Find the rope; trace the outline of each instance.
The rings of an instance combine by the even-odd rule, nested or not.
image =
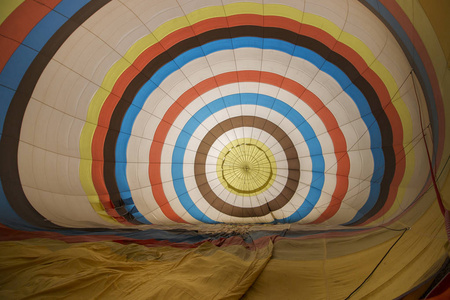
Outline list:
[[[428,145],[425,136],[425,134],[422,122],[422,114],[418,96],[416,89],[416,85],[415,83],[414,76],[412,76],[412,79],[417,102],[418,104],[420,123],[423,138],[426,150],[429,165],[431,177],[433,182],[433,184],[437,198],[442,215],[446,216],[445,215],[446,210],[443,204],[441,196],[439,191],[434,172],[432,162],[430,156]],[[411,71],[411,75],[413,75],[413,71]]]

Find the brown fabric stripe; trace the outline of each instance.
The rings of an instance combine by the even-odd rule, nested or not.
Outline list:
[[[225,214],[236,217],[258,217],[267,215],[271,212],[279,209],[286,205],[295,193],[297,188],[300,176],[300,166],[297,153],[292,151],[286,154],[288,161],[289,174],[286,186],[277,197],[269,201],[263,205],[250,208],[238,207],[232,205],[224,201],[217,196],[211,188],[207,181],[205,168],[206,158],[212,143],[205,143],[204,140],[211,141],[211,136],[219,136],[231,129],[242,127],[254,127],[268,132],[271,130],[276,134],[272,136],[281,144],[283,140],[283,149],[296,149],[288,136],[281,130],[272,130],[277,125],[267,120],[263,120],[266,122],[261,122],[262,118],[251,116],[238,116],[226,120],[218,124],[210,130],[199,145],[195,159],[195,177],[199,190],[208,203],[216,209]],[[239,124],[235,128],[233,124]]]
[[[382,107],[375,91],[371,85],[362,77],[354,66],[350,62],[340,55],[334,52],[325,45],[314,39],[306,36],[296,34],[290,31],[278,28],[253,26],[238,26],[231,28],[224,28],[212,30],[191,38],[182,41],[175,45],[166,52],[157,57],[146,66],[142,72],[149,78],[165,64],[182,53],[202,44],[221,39],[250,36],[257,37],[271,38],[290,42],[313,51],[335,65],[354,81],[355,86],[363,93],[380,128],[382,139],[382,150],[384,154],[385,164],[385,169],[390,171],[384,174],[380,184],[380,195],[375,206],[358,221],[348,225],[355,225],[363,222],[378,212],[384,205],[388,196],[390,185],[395,172],[395,153],[392,146],[393,137],[389,120]],[[137,82],[133,80],[127,88],[124,96],[120,102],[124,101],[124,105],[118,106],[114,111],[112,118],[112,123],[120,125],[130,104],[130,99],[133,99],[143,84],[141,77]],[[105,182],[108,190],[111,195],[119,195],[114,168],[110,165],[105,165],[104,173],[105,175]],[[112,159],[115,155],[115,146],[118,138],[110,138],[105,145],[105,158],[107,154]],[[113,199],[114,205],[121,206],[122,202],[120,199]],[[112,130],[107,133],[114,135]]]
[[[137,92],[142,86],[160,67],[180,54],[196,46],[212,41],[231,37],[256,36],[284,40],[312,50],[337,66],[351,78],[357,78],[354,83],[365,96],[381,129],[383,150],[385,161],[386,169],[391,171],[385,173],[381,183],[380,196],[375,206],[360,220],[351,225],[355,225],[366,220],[375,214],[383,206],[386,201],[395,168],[395,155],[392,145],[392,133],[389,121],[378,100],[376,93],[370,85],[346,59],[335,53],[319,42],[309,37],[298,35],[284,29],[253,26],[240,26],[232,28],[216,29],[183,41],[174,46],[167,52],[162,54],[148,64],[137,78],[128,86],[111,119],[111,129],[108,133],[107,142],[105,142],[105,160],[112,164],[105,164],[105,180],[110,195],[119,195],[115,179],[114,165],[115,147],[117,140],[117,132],[120,128],[124,115]],[[100,0],[87,4],[57,31],[38,55],[26,73],[12,102],[8,111],[0,144],[0,154],[2,165],[1,176],[7,198],[13,208],[19,215],[32,224],[42,227],[55,226],[38,214],[29,203],[23,192],[18,174],[17,163],[17,150],[22,119],[32,91],[40,75],[53,55],[72,32],[94,13],[110,0]],[[118,197],[112,197],[114,205],[123,208],[123,201]]]

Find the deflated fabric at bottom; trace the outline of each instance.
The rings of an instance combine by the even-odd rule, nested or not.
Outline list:
[[[237,299],[241,298],[263,270],[271,256],[273,245],[270,240],[260,249],[251,250],[239,245],[218,248],[210,243],[204,243],[199,247],[191,249],[179,249],[171,247],[152,248],[134,244],[128,245],[112,242],[102,242],[69,244],[61,241],[37,239],[18,242],[0,242],[0,255],[3,259],[0,263],[0,298],[5,299],[43,298],[86,299],[100,298],[119,299]]]

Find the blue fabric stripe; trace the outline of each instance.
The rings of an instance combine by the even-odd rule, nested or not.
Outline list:
[[[71,18],[75,13],[88,3],[91,1],[89,0],[81,0],[73,1],[69,0],[64,0],[59,3],[53,10],[63,15],[67,18]]]
[[[245,93],[238,95],[236,94],[220,98],[204,106],[185,124],[179,137],[176,142],[175,148],[171,159],[177,163],[172,163],[172,176],[178,178],[174,182],[174,188],[181,203],[191,216],[200,221],[208,223],[216,223],[201,212],[199,208],[194,203],[190,197],[183,179],[183,160],[188,142],[191,136],[204,120],[213,114],[228,107],[239,105],[261,105],[276,111],[281,114],[291,111],[290,120],[294,125],[298,125],[298,128],[301,133],[312,137],[306,142],[310,150],[321,154],[321,146],[311,127],[304,119],[302,115],[294,110],[287,104],[279,100],[269,96],[249,93]],[[302,216],[310,213],[317,202],[320,196],[324,181],[324,160],[322,155],[311,156],[314,173],[313,171],[312,184],[316,189],[311,189],[304,203],[298,210]],[[292,217],[276,221],[282,222],[293,222]]]
[[[12,208],[9,203],[4,192],[2,183],[0,180],[0,207],[1,205],[0,213],[0,217],[1,223],[13,229],[20,230],[33,231],[40,230],[37,228],[21,218]]]
[[[50,11],[32,30],[23,41],[22,44],[27,46],[39,52],[46,43],[65,22],[69,19],[54,11]]]
[[[9,88],[16,91],[25,73],[34,59],[39,52],[21,44],[16,50],[10,58],[3,69],[0,74],[0,84]],[[0,123],[4,123],[4,119],[2,119]],[[9,109],[9,102],[7,106]]]
[[[9,88],[0,85],[0,100],[1,98],[0,105],[0,120],[4,120],[6,117],[7,111],[10,104],[14,96],[15,92],[15,91]],[[0,122],[0,134],[3,133],[3,128],[4,122]]]
[[[59,28],[75,13],[85,5],[89,1],[83,0],[78,1],[66,0],[62,0],[57,6],[38,22],[34,28],[28,33],[23,42],[12,55],[1,71],[0,76],[0,136],[3,136],[3,127],[8,109],[18,87],[24,75],[39,52],[42,48]],[[3,224],[14,229],[32,231],[41,229],[34,227],[17,215],[10,205],[2,189],[0,190],[0,218]],[[58,11],[66,16],[64,17],[54,11]],[[2,185],[0,180],[0,186]]]
[[[385,22],[389,24],[395,34],[401,41],[404,51],[406,51],[413,60],[411,64],[417,66],[416,74],[422,78],[423,85],[422,87],[427,100],[427,104],[430,115],[430,121],[432,125],[433,141],[434,145],[439,145],[439,128],[436,104],[434,100],[434,94],[428,74],[422,61],[416,49],[403,28],[400,24],[384,5],[378,1],[374,0],[359,0],[378,12]],[[433,166],[435,163],[438,147],[433,147]]]
[[[251,47],[255,45],[264,45],[264,49],[272,49],[292,54],[297,57],[307,60],[335,79],[344,90],[355,102],[369,131],[372,149],[381,147],[381,134],[377,123],[371,112],[369,104],[361,92],[339,68],[332,64],[316,53],[308,49],[294,45],[284,41],[254,37],[244,37],[214,41],[201,46],[193,49],[185,52],[175,59],[179,66],[172,61],[159,70],[155,74],[138,92],[131,106],[136,105],[128,110],[124,119],[119,137],[120,143],[116,148],[116,161],[126,162],[126,150],[129,136],[138,113],[135,107],[142,107],[143,103],[159,84],[173,72],[195,59],[214,52],[239,47]],[[289,108],[280,112],[293,120],[307,141],[315,137],[314,132],[307,129],[309,124],[302,119],[302,123],[294,117],[295,112]],[[120,193],[130,191],[126,177],[126,167],[116,168],[117,183]],[[194,121],[197,123],[217,109],[214,105],[220,105],[216,102],[200,110],[194,119],[188,121],[189,126],[195,126]],[[365,209],[373,207],[378,199],[379,191],[374,189],[367,201]],[[302,209],[301,213],[282,220],[282,222],[294,222],[304,217],[310,210]],[[384,170],[384,156],[374,156],[374,169],[379,170]],[[220,101],[227,101],[227,105],[237,105],[241,103],[241,96],[234,95]],[[257,105],[269,107],[267,103],[274,103],[264,97],[259,97]],[[311,145],[310,151],[313,156],[321,152],[321,148]],[[192,208],[194,214],[198,220],[205,218]],[[179,179],[182,174],[177,171],[172,175]],[[188,138],[183,132],[179,135],[181,140]],[[180,163],[180,157],[176,155],[174,163]],[[182,199],[187,199],[184,195]],[[176,149],[176,153],[180,151]]]
[[[28,34],[21,45],[16,50],[1,71],[0,76],[0,84],[10,88],[16,90],[19,85],[22,78],[37,54],[59,28],[75,13],[90,1],[84,0],[77,1],[67,0],[62,0],[58,5],[43,18],[36,25]],[[3,126],[4,118],[0,118],[1,129]],[[2,103],[2,107],[8,108],[9,104]],[[64,17],[54,11],[57,11],[66,16]]]
[[[37,53],[28,47],[40,50],[45,43],[64,22],[64,17],[54,12],[56,11],[68,18],[88,2],[87,0],[74,1],[64,0],[36,25],[10,59],[0,74],[0,95],[2,100],[0,104],[0,134],[2,133],[5,116],[14,92],[17,88],[25,72]],[[429,108],[432,116],[430,119],[433,124],[433,138],[436,145],[439,134],[438,130],[437,111],[431,86],[426,70],[413,45],[398,22],[382,4],[375,0],[360,0],[372,6],[391,26],[402,41],[417,67],[425,85],[424,91],[427,96]],[[303,52],[304,58],[323,70],[331,65],[322,58],[309,50],[284,42],[277,41],[273,43],[269,40],[245,37],[219,41],[202,46],[203,51],[211,53],[216,51],[241,47],[262,47],[291,53],[294,46],[296,53]],[[380,181],[384,172],[384,159],[381,149],[377,149],[380,142],[371,132],[372,151],[375,163],[382,161],[377,168],[372,179],[373,183]],[[132,126],[123,128],[125,137],[120,141],[125,143],[121,150],[126,149],[127,140],[126,135],[131,133],[131,129],[135,119],[132,111],[126,122]],[[366,124],[372,124],[375,120],[370,112],[366,114],[367,106],[361,106],[355,101]],[[344,87],[346,92],[351,93],[359,93],[347,91],[354,88],[347,84],[344,79],[338,83]],[[133,104],[141,108],[146,99],[137,97],[141,102],[134,100]],[[434,147],[433,161],[435,162],[437,147]],[[157,82],[161,82],[161,78],[151,78]],[[183,63],[183,60],[175,60],[176,64]],[[3,208],[6,199],[0,201]],[[150,94],[153,89],[142,92]],[[126,169],[121,168],[122,176]],[[196,55],[194,51],[188,55]],[[186,63],[189,59],[184,58]],[[376,151],[381,152],[381,156]]]

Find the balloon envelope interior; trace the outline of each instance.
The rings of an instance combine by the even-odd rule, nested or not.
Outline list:
[[[395,221],[420,198],[429,186],[428,157],[421,132],[427,128],[426,141],[434,164],[438,165],[442,156],[442,117],[438,112],[442,101],[415,47],[400,25],[390,24],[390,19],[370,1],[342,0],[276,1],[272,3],[221,1],[121,1],[74,2],[63,0],[47,14],[35,11],[35,18],[23,22],[28,32],[14,38],[22,42],[8,57],[1,72],[2,104],[2,204],[5,208],[4,222],[19,227],[60,228],[118,228],[145,225],[184,226],[188,224],[274,224],[293,223],[327,229],[345,226],[376,226]]]

